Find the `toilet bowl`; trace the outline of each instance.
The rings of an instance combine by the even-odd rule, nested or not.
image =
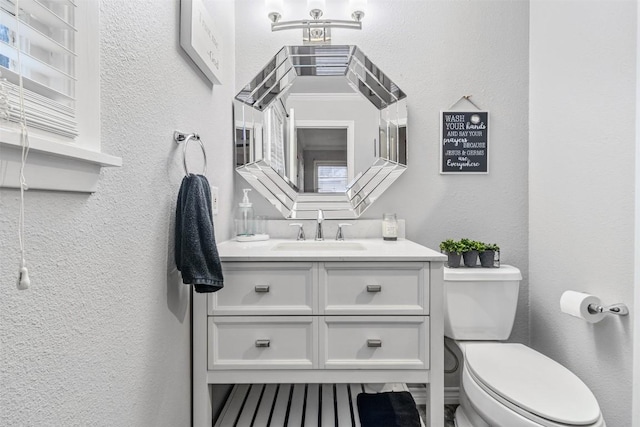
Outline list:
[[[587,386],[574,374],[562,365],[522,344],[499,342],[509,337],[515,316],[521,274],[517,268],[509,266],[493,269],[445,269],[444,277],[445,313],[445,335],[456,342],[463,356],[460,393],[460,406],[456,409],[455,421],[457,427],[601,427],[606,426],[596,399]]]

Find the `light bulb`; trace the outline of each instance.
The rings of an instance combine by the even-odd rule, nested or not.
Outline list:
[[[349,0],[349,8],[352,13],[352,18],[357,21],[360,21],[365,15],[367,3],[367,0]]]
[[[284,0],[265,0],[265,4],[267,13],[269,18],[272,22],[278,22],[281,17],[283,13],[284,7]]]
[[[324,0],[308,0],[307,3],[307,7],[311,16],[315,19],[317,19],[322,16],[326,6],[326,1]]]

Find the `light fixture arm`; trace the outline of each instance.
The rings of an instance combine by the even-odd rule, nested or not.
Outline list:
[[[294,29],[338,28],[354,29],[358,30],[362,29],[362,23],[358,21],[342,20],[330,20],[332,19],[317,20],[302,20],[292,21],[272,22],[271,27],[272,31],[278,31]]]

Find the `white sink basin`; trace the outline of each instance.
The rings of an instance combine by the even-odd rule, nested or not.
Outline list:
[[[273,246],[272,250],[277,251],[361,251],[366,250],[366,247],[362,244],[358,242],[332,241],[296,241],[294,242],[281,242]]]

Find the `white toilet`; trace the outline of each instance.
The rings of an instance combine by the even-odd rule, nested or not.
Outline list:
[[[455,414],[457,427],[606,427],[596,399],[588,387],[573,373],[558,363],[526,346],[519,344],[499,342],[510,337],[516,312],[521,272],[515,267],[503,265],[499,268],[444,268],[445,326],[445,335],[456,341],[464,357],[461,379],[460,404]]]

